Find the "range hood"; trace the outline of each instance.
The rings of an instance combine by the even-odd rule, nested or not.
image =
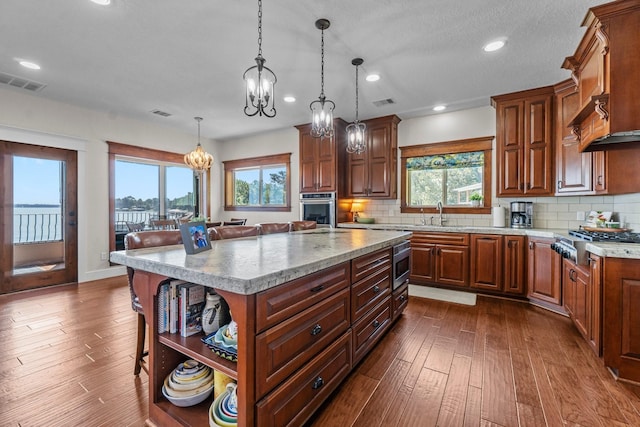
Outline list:
[[[585,152],[600,151],[622,148],[630,148],[629,143],[640,142],[640,130],[636,130],[634,131],[618,132],[609,134],[599,138],[594,139],[583,151]]]

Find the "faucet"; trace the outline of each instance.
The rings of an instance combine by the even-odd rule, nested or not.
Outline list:
[[[436,206],[439,212],[439,221],[438,219],[439,226],[443,226],[444,222],[447,220],[443,219],[443,205],[441,201],[439,201]]]
[[[421,225],[426,225],[426,219],[423,208],[420,209],[420,210],[422,217],[421,221]]]

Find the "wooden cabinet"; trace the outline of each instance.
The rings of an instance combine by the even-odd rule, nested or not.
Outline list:
[[[553,177],[553,134],[552,130],[553,120],[552,110],[554,90],[552,86],[492,97],[492,104],[496,108],[497,186],[498,196],[529,196],[550,195],[554,192]]]
[[[550,246],[556,240],[548,238],[540,238],[528,237],[528,244],[527,266],[528,274],[527,286],[528,290],[527,295],[530,301],[555,311],[563,313],[562,302],[561,277],[562,271],[562,259],[561,255],[552,250]]]
[[[321,192],[334,192],[338,191],[337,179],[338,177],[338,162],[339,150],[344,150],[345,144],[345,131],[346,123],[337,117],[334,121],[334,136],[330,138],[315,138],[310,135],[311,124],[295,126],[299,131],[300,169],[300,192],[306,193]]]
[[[632,131],[640,129],[640,82],[637,71],[640,67],[640,56],[628,53],[640,51],[640,38],[637,30],[640,26],[640,9],[636,0],[621,0],[590,8],[582,24],[586,27],[586,31],[574,54],[566,58],[562,66],[572,72],[572,77],[578,87],[580,105],[569,125],[579,137],[580,151],[602,150],[602,147],[595,147],[591,145],[594,139],[610,134]]]
[[[592,289],[589,277],[589,272],[590,271],[568,259],[563,259],[563,270],[562,285],[564,289],[564,294],[563,299],[564,307],[578,330],[587,341],[590,334],[591,325],[592,303]]]
[[[475,289],[492,291],[510,296],[524,296],[525,287],[525,236],[471,234],[471,251],[470,286]]]
[[[392,317],[395,321],[402,313],[408,304],[408,297],[409,299],[408,288],[409,285],[407,281],[406,283],[397,288],[393,290],[392,297]]]
[[[516,295],[521,296],[526,293],[526,244],[525,246],[526,236],[505,235],[504,238],[503,286],[503,292],[510,295]]]
[[[412,283],[423,284],[432,283],[466,288],[469,284],[469,234],[463,233],[446,233],[414,232],[411,241],[411,269],[410,278]]]
[[[591,308],[587,331],[587,341],[598,357],[602,354],[602,277],[603,259],[595,254],[589,254],[589,260],[590,272],[589,276],[591,297],[590,302]]]
[[[640,309],[640,259],[630,259],[605,257],[603,264],[602,274],[603,292],[603,356],[605,365],[609,367],[621,378],[640,383],[640,327]]]
[[[366,126],[366,138],[367,144],[366,149],[363,153],[357,154],[353,153],[346,156],[346,181],[345,196],[349,197],[393,199],[397,198],[397,180],[396,176],[397,166],[397,126],[400,120],[397,116],[392,115],[364,121],[363,122]]]

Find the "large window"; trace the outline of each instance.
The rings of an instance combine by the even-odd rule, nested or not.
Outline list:
[[[440,201],[449,213],[484,213],[491,207],[491,144],[493,136],[473,139],[406,147],[401,147],[402,187],[402,212],[434,211]]]
[[[228,161],[223,162],[225,173],[225,210],[255,210],[278,211],[290,211],[290,153],[276,155]]]

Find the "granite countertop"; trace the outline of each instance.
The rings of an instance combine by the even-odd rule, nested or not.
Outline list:
[[[313,230],[216,241],[211,241],[212,249],[197,254],[187,255],[182,245],[143,249],[111,252],[110,261],[133,268],[245,295],[253,294],[343,262],[398,243],[410,237],[410,233],[392,230],[382,231],[319,228]]]
[[[640,259],[640,244],[634,243],[613,243],[591,242],[586,244],[585,249],[599,256],[617,258]]]

